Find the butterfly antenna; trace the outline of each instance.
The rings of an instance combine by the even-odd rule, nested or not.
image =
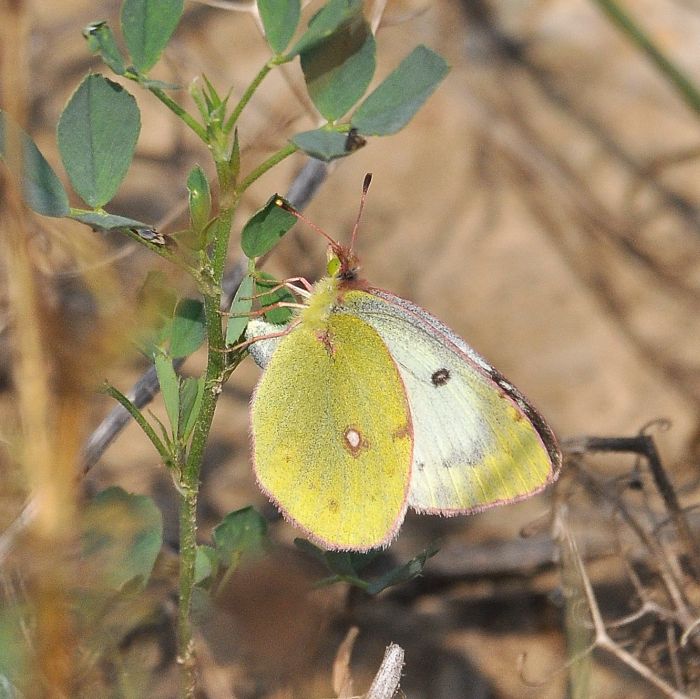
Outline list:
[[[372,173],[367,173],[364,178],[361,199],[357,218],[352,231],[351,239],[350,250],[354,250],[356,237],[364,207],[368,191],[372,178]]]
[[[316,224],[311,221],[293,207],[286,201],[280,197],[275,200],[276,205],[294,216],[329,241],[330,244],[334,249],[338,247],[338,243],[322,229]]]

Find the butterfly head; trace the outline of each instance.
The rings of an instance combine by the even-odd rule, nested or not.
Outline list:
[[[326,269],[328,276],[333,277],[343,282],[351,282],[357,280],[360,268],[359,261],[353,250],[349,246],[344,246],[338,243],[329,244],[327,251],[327,265]]]

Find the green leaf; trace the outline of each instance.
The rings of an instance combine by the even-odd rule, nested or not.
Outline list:
[[[173,440],[171,432],[166,427],[160,419],[156,415],[152,414],[151,417],[157,424],[161,432],[162,440],[165,445],[171,445]]]
[[[26,642],[26,614],[30,611],[17,604],[12,604],[5,600],[0,613],[0,673],[2,677],[2,684],[0,684],[0,699],[21,699],[25,696],[18,689],[8,686],[8,682],[16,682],[21,684],[25,681],[30,650]]]
[[[360,572],[365,568],[378,556],[382,553],[383,549],[377,548],[361,553],[356,552],[328,551],[321,548],[304,538],[295,538],[294,543],[299,549],[311,555],[325,565],[330,571],[343,578],[359,578]]]
[[[241,246],[247,257],[254,258],[263,255],[273,248],[284,234],[290,230],[296,221],[296,217],[279,206],[276,202],[285,200],[275,193],[268,201],[244,226],[241,236]]]
[[[347,577],[351,578],[358,577],[358,573],[353,564],[352,554],[348,552],[336,551],[327,551],[325,554],[325,562],[330,571],[342,577]]]
[[[443,58],[426,47],[421,45],[415,48],[387,78],[369,95],[352,116],[351,123],[361,134],[382,136],[392,134],[403,128],[428,98],[447,74],[449,67]]]
[[[300,0],[258,0],[257,4],[267,40],[274,53],[279,55],[285,49],[294,34],[300,19]]]
[[[114,196],[131,163],[140,128],[140,114],[134,98],[122,87],[98,74],[87,76],[70,99],[59,120],[57,130],[59,149],[64,165],[75,190],[89,205],[95,208],[102,206]]]
[[[251,507],[249,507],[229,513],[213,531],[213,540],[222,560],[230,568],[235,568],[238,564],[242,555],[246,553],[256,553],[262,550],[266,537],[267,525],[263,517]]]
[[[347,149],[347,134],[342,134],[335,131],[331,131],[321,128],[296,134],[290,140],[303,151],[313,157],[327,162],[342,157],[349,155],[352,151]]]
[[[148,580],[162,544],[162,514],[153,501],[148,496],[129,494],[116,486],[99,493],[87,506],[82,520],[82,546],[84,559],[100,573],[111,588],[118,589],[136,578],[140,578],[143,584]]]
[[[187,187],[189,194],[189,206],[190,218],[193,230],[198,233],[202,232],[208,223],[211,213],[211,196],[208,179],[201,167],[197,165],[190,172],[187,181]]]
[[[83,35],[87,41],[89,49],[94,53],[99,54],[106,65],[108,65],[117,75],[123,75],[126,71],[124,60],[118,48],[113,34],[106,21],[99,21],[91,23],[84,28]]]
[[[238,135],[238,131],[237,127],[234,131],[234,136],[230,156],[228,162],[231,181],[234,182],[237,180],[240,170],[240,147]]]
[[[179,434],[180,394],[180,385],[179,378],[173,367],[172,358],[159,352],[154,356],[154,362],[157,375],[167,414],[170,422],[172,433],[175,436]]]
[[[202,74],[202,79],[205,84],[203,91],[203,94],[207,104],[207,114],[210,118],[218,112],[220,116],[225,106],[226,101],[221,98],[213,84],[209,79],[206,74]]]
[[[248,274],[242,280],[237,290],[231,305],[226,334],[226,344],[231,345],[235,344],[241,336],[247,325],[249,318],[249,313],[252,307],[254,282],[252,275]]]
[[[327,552],[306,539],[298,537],[294,539],[295,546],[302,551],[310,555],[325,565],[326,561],[325,556]]]
[[[166,241],[163,235],[147,224],[136,220],[116,215],[110,214],[104,211],[93,211],[74,208],[70,208],[69,218],[80,222],[90,226],[94,230],[122,230],[127,229],[138,236],[143,240],[155,245],[162,246],[166,245]]]
[[[153,315],[161,324],[166,321],[171,322],[178,299],[176,293],[166,275],[162,270],[151,270],[147,274],[142,285],[137,292],[137,297],[139,308],[139,312],[148,315]]]
[[[363,18],[357,17],[346,24],[327,39],[300,53],[301,65],[309,94],[319,112],[329,121],[334,121],[347,112],[364,94],[374,74],[376,63],[376,43],[369,26]]]
[[[215,575],[217,570],[219,561],[217,551],[213,548],[206,545],[198,545],[196,551],[194,584],[198,585]]]
[[[121,229],[153,230],[151,226],[137,220],[115,215],[102,211],[92,211],[72,208],[69,214],[70,218],[90,226],[94,229],[108,230]]]
[[[204,307],[201,301],[193,299],[182,299],[175,308],[170,333],[170,342],[169,355],[173,358],[189,356],[203,343],[206,336]]]
[[[279,287],[279,282],[270,275],[259,271],[256,280],[255,294],[258,296],[258,302],[263,309],[279,302],[291,303],[295,303],[296,299],[292,293],[286,286]],[[268,322],[279,325],[285,325],[290,319],[293,313],[291,308],[280,307],[282,308],[272,308],[264,313],[264,317]]]
[[[296,538],[293,543],[301,550],[312,556],[324,564],[333,575],[319,583],[325,585],[343,581],[365,590],[369,594],[374,595],[389,587],[407,582],[419,575],[423,570],[428,559],[436,554],[439,550],[436,545],[432,544],[422,552],[405,564],[396,567],[374,580],[366,580],[360,577],[361,572],[378,556],[382,553],[382,549],[373,549],[364,553],[351,552],[327,551],[302,538]]]
[[[172,333],[171,329],[175,308],[179,300],[176,292],[162,271],[149,271],[137,295],[138,311],[141,321],[139,325],[140,330],[137,342],[141,351],[153,362],[157,353],[166,353]]]
[[[189,377],[184,379],[181,386],[181,403],[180,416],[181,435],[182,439],[187,442],[196,424],[201,406],[204,390],[205,381],[203,377],[195,378]]]
[[[369,583],[366,589],[367,593],[374,595],[389,587],[405,583],[420,575],[425,567],[427,560],[438,553],[440,548],[433,544],[418,555],[405,564],[395,568],[379,578]]]
[[[24,202],[34,211],[43,215],[55,217],[67,216],[69,210],[69,204],[66,192],[56,174],[39,150],[29,135],[22,129],[0,109],[0,159],[4,161],[13,177],[20,186]]]
[[[329,0],[329,2],[311,18],[307,30],[286,56],[290,59],[299,54],[312,48],[329,37],[345,24],[355,18],[361,15],[362,9],[362,0]]]
[[[145,73],[156,63],[180,21],[184,5],[184,0],[124,0],[121,12],[121,25],[125,41],[134,65],[140,73]]]

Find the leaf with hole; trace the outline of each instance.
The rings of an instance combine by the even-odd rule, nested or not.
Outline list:
[[[241,246],[247,257],[252,258],[258,257],[270,251],[277,243],[292,227],[296,221],[296,217],[275,202],[284,202],[283,198],[276,194],[268,200],[264,207],[254,214],[244,226],[241,236]]]

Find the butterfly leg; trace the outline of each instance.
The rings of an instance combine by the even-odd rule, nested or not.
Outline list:
[[[267,333],[249,338],[242,342],[227,348],[227,351],[232,351],[244,349],[257,342],[261,341],[274,339],[286,336],[292,329],[298,325],[298,322],[294,322],[284,326],[284,329],[278,332],[271,333]]]

